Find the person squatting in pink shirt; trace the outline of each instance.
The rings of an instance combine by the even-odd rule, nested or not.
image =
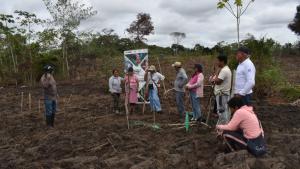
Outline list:
[[[216,128],[219,133],[221,133],[224,139],[231,151],[243,149],[247,149],[250,153],[256,156],[260,156],[266,153],[266,147],[264,137],[264,132],[262,128],[261,124],[253,110],[253,107],[248,106],[243,102],[242,98],[234,97],[227,103],[230,109],[233,114],[233,116],[229,123],[225,125],[217,125]]]

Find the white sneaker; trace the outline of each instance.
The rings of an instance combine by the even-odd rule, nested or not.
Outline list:
[[[116,114],[120,114],[119,110],[116,110],[115,112]]]
[[[192,118],[191,121],[195,121],[195,118]]]

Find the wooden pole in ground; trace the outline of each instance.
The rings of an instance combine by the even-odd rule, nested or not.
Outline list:
[[[21,114],[23,111],[23,104],[24,98],[24,94],[25,93],[21,92],[21,105],[20,103],[21,110]]]
[[[147,74],[146,85],[144,93],[144,97],[143,110],[142,109],[143,113],[144,115],[146,105],[147,97],[146,99],[147,94],[149,91],[149,83],[148,72],[146,72]]]
[[[38,112],[41,113],[41,99],[39,99],[38,102]]]
[[[128,90],[127,92],[125,91],[125,105],[126,117],[128,130],[130,128],[129,123],[129,111],[128,106],[130,95],[130,79],[128,74],[127,73],[128,82],[127,80],[128,86],[125,82],[125,90],[126,88],[127,87],[128,87],[127,90]]]
[[[28,105],[30,111],[32,107],[31,104],[31,93],[29,93],[28,96]]]
[[[157,56],[157,60],[159,68],[160,73],[163,74],[162,71],[159,59]],[[164,93],[166,93],[166,89],[165,85],[164,80],[162,80],[164,91]]]
[[[156,113],[157,112],[153,111],[153,119],[155,125],[156,123]]]

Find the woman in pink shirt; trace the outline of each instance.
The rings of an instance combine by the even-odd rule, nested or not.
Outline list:
[[[139,82],[138,77],[134,74],[133,69],[131,66],[128,70],[128,72],[124,79],[125,80],[125,84],[126,98],[124,98],[129,100],[127,100],[130,104],[130,111],[131,113],[134,112],[135,106],[138,101],[138,96]]]
[[[204,77],[202,73],[203,70],[201,65],[199,64],[195,64],[195,72],[190,80],[186,86],[190,93],[190,99],[192,104],[193,114],[193,118],[190,120],[195,121],[201,120],[201,115],[200,100],[203,96],[203,85]]]
[[[231,112],[233,112],[233,116],[230,122],[226,125],[217,125],[216,127],[219,132],[222,132],[223,139],[229,144],[229,148],[236,150],[243,149],[248,149],[248,151],[254,155],[259,156],[265,154],[266,151],[264,137],[264,133],[259,120],[254,112],[252,107],[245,105],[242,99],[237,97],[233,97],[228,103],[229,108],[230,107]]]

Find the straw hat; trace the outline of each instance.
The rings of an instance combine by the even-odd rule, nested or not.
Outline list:
[[[151,71],[156,71],[156,69],[154,65],[151,65],[148,70]]]
[[[176,63],[172,64],[172,67],[181,67],[182,66],[181,62],[174,62]]]

